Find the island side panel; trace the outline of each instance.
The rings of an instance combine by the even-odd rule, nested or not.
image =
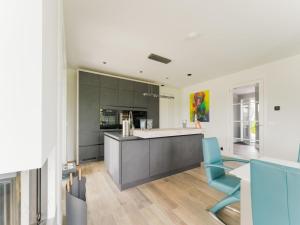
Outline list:
[[[119,141],[114,139],[107,136],[105,136],[104,141],[104,148],[105,152],[104,157],[105,166],[108,172],[111,176],[115,183],[119,186],[120,186],[121,182],[121,177],[120,172],[121,174],[120,167],[120,151],[121,145]]]
[[[180,136],[174,137],[173,144],[173,154],[174,159],[172,162],[172,170],[176,170],[183,169],[195,166],[200,166],[200,162],[203,161],[202,143],[203,135],[199,134],[201,135],[192,135]]]

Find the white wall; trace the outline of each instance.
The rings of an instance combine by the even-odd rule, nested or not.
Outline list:
[[[60,212],[60,189],[56,190],[57,186],[61,187],[61,164],[60,153],[64,151],[63,144],[60,145],[59,138],[65,139],[61,124],[63,124],[63,88],[64,74],[62,70],[64,62],[62,8],[62,2],[58,0],[29,0],[25,1],[12,0],[0,2],[0,24],[1,28],[0,57],[0,134],[1,138],[0,147],[0,174],[16,171],[26,171],[21,174],[31,169],[41,168],[48,159],[48,198],[48,217],[55,217],[56,213]],[[21,209],[22,225],[28,224],[28,208],[26,204],[28,197],[28,183],[25,178],[21,180],[21,191],[22,204]]]
[[[201,90],[210,90],[210,122],[202,124],[205,129],[205,133],[206,137],[215,136],[219,139],[220,144],[225,148],[225,154],[229,153],[229,149],[232,142],[231,136],[232,126],[230,122],[230,113],[232,105],[232,97],[229,90],[236,86],[259,80],[263,82],[264,107],[263,108],[263,137],[264,141],[262,155],[291,160],[296,160],[298,152],[298,147],[300,143],[300,85],[300,55],[242,71],[234,74],[187,87],[182,90],[182,119],[189,119],[189,94]],[[281,111],[274,111],[274,105],[281,105]]]
[[[160,114],[159,118],[160,122],[160,128],[177,128],[182,126],[181,123],[181,119],[180,121],[181,115],[180,116],[181,110],[180,106],[181,102],[181,94],[180,89],[164,86],[165,87],[160,87],[160,94],[163,95],[172,96],[175,98],[173,99],[168,99],[160,98],[160,102],[159,107]]]
[[[0,6],[0,24],[1,28],[0,57],[0,101],[1,105],[0,110],[0,134],[1,138],[0,145],[0,173],[6,173],[16,171],[24,170],[41,166],[41,114],[42,102],[41,103],[42,64],[42,1],[36,1],[32,0],[26,1],[10,0],[12,1],[1,1]]]
[[[76,129],[77,117],[77,73],[75,69],[70,69],[70,67],[67,71],[67,151],[66,155],[64,159],[63,158],[64,162],[68,161],[72,161],[76,159],[76,141],[77,133]]]
[[[1,104],[0,117],[0,132],[1,138],[0,147],[1,151],[0,164],[0,173],[6,173],[16,171],[20,171],[42,167],[48,156],[51,151],[55,150],[57,138],[57,110],[58,100],[57,96],[58,72],[58,1],[40,1],[34,0],[22,1],[13,0],[9,1],[1,1],[0,6],[1,41],[0,46],[0,100]]]

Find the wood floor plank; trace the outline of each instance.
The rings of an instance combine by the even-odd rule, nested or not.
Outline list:
[[[141,185],[121,192],[116,186],[106,171],[105,167],[103,162],[95,162],[82,165],[82,173],[87,179],[87,184],[88,225],[184,225],[215,225],[219,224],[207,213],[206,209],[214,204],[219,200],[224,197],[224,194],[217,191],[208,186],[207,181],[203,167],[201,167]],[[239,225],[240,215],[227,209],[220,211],[219,216],[229,225]],[[239,209],[239,204],[235,204],[235,208]],[[65,204],[65,198],[62,199],[64,206]]]

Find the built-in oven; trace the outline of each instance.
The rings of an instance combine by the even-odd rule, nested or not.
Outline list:
[[[101,108],[100,111],[100,130],[106,130],[117,129],[121,129],[122,127],[120,117],[120,110],[116,109],[107,109]]]
[[[129,112],[132,111],[133,120],[133,124],[135,128],[140,128],[140,119],[147,119],[147,111],[138,110],[118,109],[109,109],[101,108],[100,111],[100,130],[117,130],[122,129],[122,121],[124,120],[128,120],[129,118]]]

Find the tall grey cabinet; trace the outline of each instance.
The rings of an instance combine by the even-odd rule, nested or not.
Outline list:
[[[147,111],[147,117],[153,120],[153,128],[159,128],[159,98],[144,96],[143,93],[148,92],[159,94],[159,86],[136,81],[133,81],[105,75],[79,70],[78,73],[79,90],[78,97],[78,116],[79,120],[78,137],[79,162],[99,160],[104,159],[104,132],[107,130],[100,130],[100,108],[124,109],[128,110]]]
[[[101,147],[100,139],[99,118],[100,93],[101,91],[100,82],[100,76],[93,74],[82,72],[79,75],[79,132],[79,157],[80,161],[89,160],[98,160],[102,158],[104,149],[103,143]]]

